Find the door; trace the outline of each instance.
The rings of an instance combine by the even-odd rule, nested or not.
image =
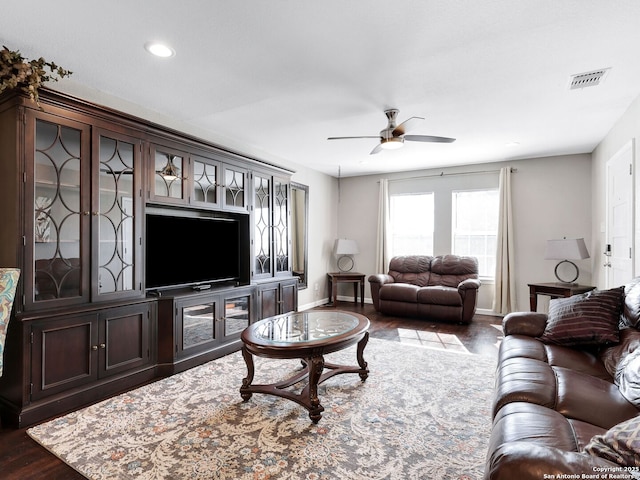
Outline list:
[[[88,125],[40,112],[28,111],[26,120],[28,141],[25,150],[26,178],[34,180],[25,183],[25,270],[24,275],[25,309],[51,308],[88,302],[90,293],[89,284],[90,198],[90,129]]]
[[[219,295],[207,295],[181,299],[176,303],[176,341],[175,350],[177,358],[182,358],[208,351],[219,342],[216,326],[218,315]]]
[[[221,330],[220,337],[223,341],[228,341],[240,338],[242,331],[250,325],[252,318],[252,308],[253,302],[252,289],[235,292],[228,296],[225,295],[223,304],[224,306],[224,312],[219,322]]]
[[[72,316],[58,320],[49,319],[34,322],[31,331],[32,344],[31,359],[31,400],[36,400],[93,382],[98,378],[98,325],[95,313],[86,315]]]
[[[280,287],[280,283],[275,282],[269,283],[260,286],[258,296],[259,294],[260,319],[271,317],[279,314],[281,310],[279,307]]]
[[[150,201],[168,204],[173,204],[184,205],[188,203],[188,192],[186,186],[186,169],[188,168],[189,154],[174,148],[152,144],[150,148],[150,162],[154,169],[149,169],[148,184],[149,188],[148,195]]]
[[[220,174],[221,169],[220,162],[199,155],[193,154],[192,159],[191,199],[191,203],[199,207],[208,208],[219,208],[220,204],[219,194],[221,185]]]
[[[281,313],[286,313],[293,312],[297,311],[297,303],[298,283],[297,279],[289,281],[283,281],[281,285]]]
[[[143,296],[140,259],[142,238],[141,233],[141,217],[142,206],[140,172],[141,145],[138,139],[106,130],[94,128],[93,148],[92,231],[92,301]]]
[[[605,264],[606,268],[606,283],[608,289],[625,284],[634,277],[634,251],[633,247],[634,213],[633,199],[634,195],[633,180],[634,161],[633,154],[633,140],[627,144],[607,162],[606,168],[607,202],[607,216],[606,238],[607,250],[610,254]]]
[[[243,168],[225,164],[222,166],[223,172],[223,181],[222,208],[226,210],[236,211],[244,213],[247,213],[247,206],[248,202],[247,191],[247,177],[248,171]]]
[[[103,311],[99,314],[100,336],[97,344],[99,353],[100,377],[116,374],[147,366],[152,363],[152,332],[151,307],[149,303],[145,303],[111,308]]]

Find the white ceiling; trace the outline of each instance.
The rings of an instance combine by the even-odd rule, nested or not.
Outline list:
[[[43,57],[75,72],[70,78],[48,86],[71,92],[96,92],[166,119],[183,130],[275,164],[297,163],[334,176],[347,176],[554,155],[591,152],[640,93],[640,0],[321,0],[134,0],[36,0],[29,2],[3,1],[0,11],[0,43],[30,58]],[[326,141],[329,136],[375,135],[387,125],[383,109],[398,108],[400,121],[415,115],[427,118],[412,134],[438,135],[458,138],[454,144],[408,143],[400,150],[369,155],[377,139]],[[579,90],[568,90],[570,75],[607,67],[612,68],[603,84]],[[149,40],[161,40],[173,46],[177,55],[166,60],[150,56],[142,46]]]

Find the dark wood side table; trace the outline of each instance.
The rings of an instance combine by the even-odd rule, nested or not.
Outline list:
[[[545,295],[554,298],[564,298],[594,290],[596,286],[590,286],[573,284],[551,283],[534,283],[528,284],[530,291],[530,309],[533,313],[537,311],[537,295]]]
[[[327,274],[329,281],[329,304],[334,304],[337,300],[337,287],[338,283],[354,283],[354,303],[357,303],[358,299],[358,285],[360,289],[361,305],[364,306],[364,291],[365,285],[364,280],[365,274],[354,272],[329,272]]]

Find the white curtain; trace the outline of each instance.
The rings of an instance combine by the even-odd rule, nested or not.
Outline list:
[[[388,183],[387,179],[380,179],[378,215],[376,254],[376,273],[385,273],[388,271],[389,257],[389,206]]]
[[[505,167],[500,170],[499,191],[499,217],[496,259],[495,288],[492,311],[503,315],[516,310],[516,294],[514,274],[514,238],[512,216],[511,191],[511,167]]]

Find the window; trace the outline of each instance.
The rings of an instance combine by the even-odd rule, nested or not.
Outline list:
[[[420,193],[418,194],[390,195],[390,212],[391,256],[406,255],[433,255],[434,245],[434,193]]]
[[[498,224],[499,197],[497,188],[489,190],[457,191],[452,192],[452,220],[453,254],[460,255],[474,256],[479,260],[479,276],[493,278],[495,275],[497,234]]]

